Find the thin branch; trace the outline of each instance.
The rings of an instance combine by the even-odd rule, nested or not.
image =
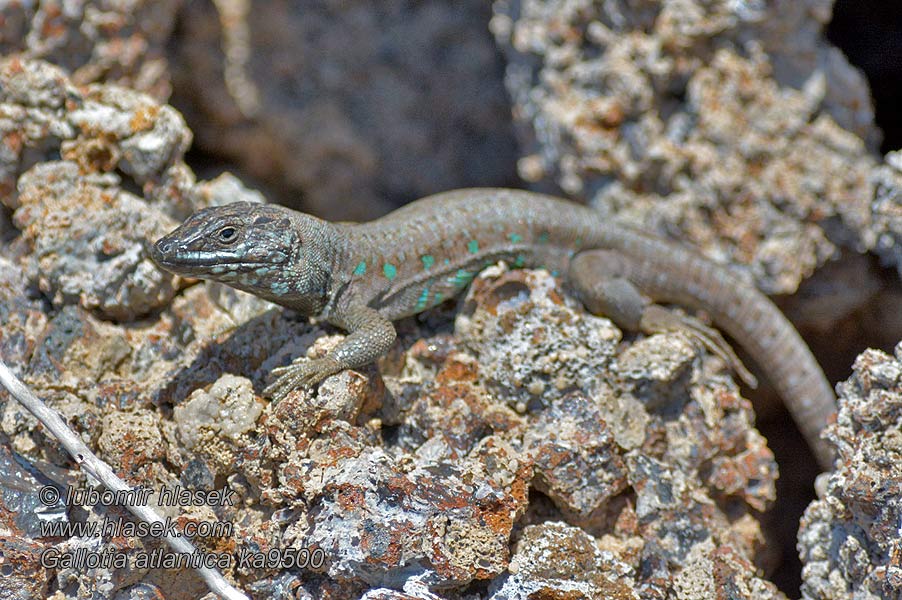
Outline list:
[[[22,405],[49,430],[82,468],[110,490],[126,492],[132,490],[130,486],[116,475],[110,466],[97,457],[66,424],[56,411],[47,406],[18,379],[1,359],[0,361],[0,382],[18,402]],[[197,571],[207,584],[210,590],[225,600],[249,600],[247,596],[232,586],[217,570],[206,567],[197,567]],[[175,552],[194,555],[201,553],[187,538],[166,534],[163,538]],[[125,504],[124,506],[137,518],[148,523],[163,523],[164,519],[151,508],[147,506]]]

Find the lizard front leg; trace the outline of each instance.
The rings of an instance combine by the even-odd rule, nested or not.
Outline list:
[[[264,390],[264,394],[271,394],[274,401],[279,402],[291,391],[298,387],[312,387],[327,377],[346,369],[359,367],[370,363],[389,350],[396,338],[396,331],[393,324],[374,309],[364,306],[351,306],[330,318],[330,322],[348,331],[344,340],[324,357],[315,359],[300,357],[287,366],[275,368],[271,372],[277,379]]]
[[[622,328],[649,334],[670,331],[681,331],[689,335],[730,366],[746,384],[753,388],[757,386],[757,380],[747,369],[718,331],[706,325],[694,317],[678,314],[652,302],[627,277],[638,268],[626,254],[612,250],[589,250],[576,255],[571,261],[568,277],[571,286],[581,301],[590,312],[607,316]]]

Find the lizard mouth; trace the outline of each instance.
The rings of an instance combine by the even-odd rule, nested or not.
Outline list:
[[[150,256],[157,265],[171,272],[181,275],[203,275],[213,277],[221,273],[249,271],[272,263],[261,261],[238,260],[234,257],[216,253],[180,250],[174,243],[164,237],[157,241],[150,249]]]

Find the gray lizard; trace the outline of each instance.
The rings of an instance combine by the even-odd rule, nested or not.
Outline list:
[[[502,260],[515,267],[543,267],[566,275],[568,284],[588,310],[609,317],[622,328],[649,333],[678,330],[686,331],[723,359],[753,388],[756,382],[717,331],[689,316],[680,316],[651,301],[670,302],[704,310],[758,362],[780,394],[823,467],[830,467],[831,452],[818,435],[836,409],[835,395],[814,357],[795,329],[767,297],[729,271],[685,247],[607,221],[592,209],[549,196],[511,189],[476,188],[452,191],[421,199],[368,224],[332,223],[276,205],[240,203],[200,210],[153,246],[152,257],[161,267],[176,274],[219,281],[347,330],[348,336],[325,357],[311,360],[303,358],[271,372],[278,378],[263,392],[278,400],[297,387],[314,385],[330,375],[371,362],[389,349],[397,336],[392,321],[424,311],[463,291],[481,269]]]

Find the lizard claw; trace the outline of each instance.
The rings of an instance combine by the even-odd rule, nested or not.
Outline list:
[[[342,370],[341,366],[333,359],[328,357],[313,359],[308,359],[304,357],[300,357],[288,365],[272,369],[271,374],[278,378],[263,390],[263,395],[271,395],[274,402],[278,402],[285,398],[291,391],[299,387],[310,388],[321,382],[325,378]]]
[[[640,325],[641,329],[647,333],[653,333],[665,331],[683,331],[701,343],[709,351],[721,358],[747,385],[753,389],[757,387],[757,380],[754,376],[744,365],[727,342],[718,331],[704,324],[694,317],[674,313],[661,306],[652,304],[647,306],[642,316]]]

